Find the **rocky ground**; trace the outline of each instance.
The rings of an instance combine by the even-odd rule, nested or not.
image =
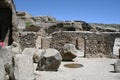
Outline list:
[[[116,62],[117,59],[100,58],[99,58],[78,58],[74,59],[74,62],[62,62],[57,72],[52,72],[40,71],[36,71],[35,74],[36,80],[120,80],[120,73],[114,73],[113,70],[114,72],[114,67],[110,64],[114,64],[112,63]],[[78,63],[83,65],[83,67],[79,68],[70,68],[64,67],[64,64],[68,64],[69,63]]]

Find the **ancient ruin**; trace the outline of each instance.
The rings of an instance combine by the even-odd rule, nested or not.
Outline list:
[[[42,16],[34,17],[28,13],[26,12],[17,12],[15,8],[15,6],[13,0],[1,0],[0,3],[0,41],[4,42],[5,43],[5,47],[0,47],[0,80],[37,80],[35,72],[40,71],[38,72],[47,71],[58,71],[62,61],[74,61],[74,59],[78,58],[97,58],[118,59],[120,56],[120,25],[104,24],[98,24],[88,23],[84,21],[75,20],[67,21],[60,21],[53,17],[49,16]],[[118,72],[120,72],[120,68],[119,61],[118,62],[114,64],[116,65],[114,69]],[[83,65],[81,64],[77,65],[83,67]]]

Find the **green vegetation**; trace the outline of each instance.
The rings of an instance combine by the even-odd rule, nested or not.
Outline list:
[[[30,22],[25,22],[26,26],[26,28],[28,28],[33,24]]]

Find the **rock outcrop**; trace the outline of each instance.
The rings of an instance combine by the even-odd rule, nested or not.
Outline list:
[[[90,25],[93,29],[90,31],[97,32],[119,32],[120,30],[120,25],[118,24],[105,24],[93,23],[89,23]]]
[[[11,45],[13,41],[14,38],[14,41],[19,41],[15,39],[18,39],[15,37],[19,37],[15,35],[16,33],[17,30],[18,32],[18,27],[17,27],[19,23],[17,22],[19,22],[17,17],[16,14],[15,6],[13,0],[1,0],[0,3],[0,14],[1,12],[0,16],[0,20],[1,30],[0,28],[1,32],[0,30],[0,35],[2,38],[0,40],[4,41],[6,37],[8,31],[9,29],[8,43],[8,45]],[[6,15],[7,12],[7,17]]]

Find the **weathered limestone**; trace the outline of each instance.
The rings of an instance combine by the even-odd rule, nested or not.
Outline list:
[[[114,42],[113,50],[113,54],[119,56],[120,43],[120,38],[116,38]]]
[[[0,80],[5,80],[5,76],[6,74],[4,66],[4,61],[1,57],[0,59]],[[0,51],[0,53],[1,53],[1,52]]]
[[[19,43],[13,42],[12,45],[8,46],[5,47],[10,50],[10,52],[11,50],[13,54],[21,54],[22,52],[21,47]]]
[[[18,18],[19,20],[18,26],[17,26],[19,30],[19,31],[23,31],[26,27],[26,25],[24,21],[22,19]]]
[[[76,46],[72,44],[65,44],[63,47],[61,54],[63,59],[63,60],[67,60],[68,61],[74,59],[76,56],[77,58],[78,53],[78,50],[74,47]]]
[[[63,24],[63,28],[67,29],[65,30],[68,31],[90,31],[92,28],[89,24],[83,21],[67,21],[69,22],[64,22]]]
[[[12,66],[12,52],[5,48],[1,48],[0,51],[0,80],[5,80],[5,76],[8,75],[9,75],[9,77],[13,80],[15,80],[13,78],[13,74],[11,70],[12,70],[10,67],[11,64]],[[7,69],[6,66],[6,65],[9,65]],[[9,68],[9,69],[8,70],[8,68]],[[9,72],[9,73],[8,74],[8,72]]]
[[[42,56],[41,60],[39,60],[37,68],[37,70],[44,71],[57,71],[58,67],[59,68],[62,58],[59,52],[55,49],[47,48],[49,49],[45,49],[44,55]]]
[[[32,58],[34,63],[38,63],[39,59],[40,61],[41,59],[44,54],[43,52],[45,51],[41,49],[29,48],[25,48],[22,53],[23,54],[28,56]]]
[[[57,50],[53,49],[41,49],[29,48],[25,48],[22,53],[22,54],[27,56],[31,58],[33,61],[31,61],[38,64],[37,69],[37,70],[46,71],[56,71],[58,69],[61,62],[62,58],[60,54]]]
[[[34,68],[33,63],[31,57],[27,56],[28,55],[19,54],[15,56],[14,59],[14,71],[15,79],[18,80],[34,80],[35,79],[34,74]]]
[[[34,63],[38,63],[42,58],[45,53],[45,50],[43,49],[37,49],[33,56],[33,61]]]
[[[24,55],[30,56],[32,58],[35,53],[37,50],[38,49],[32,48],[25,48],[22,53]]]

